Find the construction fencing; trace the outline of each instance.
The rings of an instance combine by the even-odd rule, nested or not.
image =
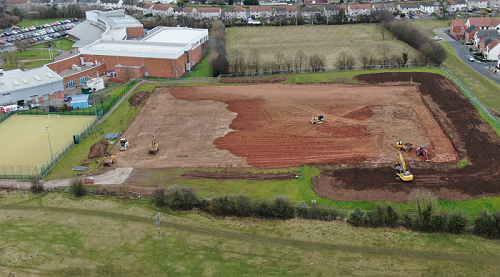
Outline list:
[[[53,153],[53,160],[51,158],[42,165],[33,166],[21,165],[10,165],[0,166],[0,179],[21,179],[28,180],[33,176],[44,176],[49,172],[53,165],[57,163],[64,155],[71,150],[73,146],[86,136],[90,135],[95,136],[100,131],[94,128],[100,118],[101,118],[139,81],[132,81],[125,85],[125,89],[119,94],[109,99],[105,104],[98,107],[83,110],[79,111],[71,110],[55,112],[46,112],[42,110],[22,111],[17,112],[17,114],[48,115],[46,114],[73,115],[97,115],[94,119],[88,123],[77,132],[72,139],[67,142],[64,146],[59,149],[54,149]],[[0,116],[0,122],[4,121],[15,112]]]

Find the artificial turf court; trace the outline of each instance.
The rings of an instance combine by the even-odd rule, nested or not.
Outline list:
[[[50,140],[54,157],[58,157],[73,141],[73,135],[79,134],[88,128],[95,121],[95,117],[91,116],[79,116],[63,115],[59,118],[50,118],[46,115],[13,115],[0,124],[0,165],[0,178],[5,174],[11,174],[20,175],[22,170],[25,175],[28,169],[31,170],[36,166],[38,168],[47,163],[51,164],[51,157],[47,131],[46,132],[45,127],[49,127]]]

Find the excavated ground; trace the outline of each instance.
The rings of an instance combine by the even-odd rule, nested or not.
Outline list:
[[[489,125],[484,122],[471,104],[449,80],[440,75],[425,73],[383,73],[358,76],[363,85],[313,84],[301,85],[269,84],[229,86],[157,88],[149,97],[142,109],[124,134],[132,144],[126,152],[113,151],[117,154],[116,164],[121,167],[134,167],[133,172],[127,182],[133,185],[140,185],[146,173],[156,169],[175,167],[224,168],[233,167],[286,168],[309,164],[323,166],[323,173],[313,179],[313,188],[322,197],[337,200],[377,200],[406,201],[409,191],[416,187],[424,187],[436,193],[440,198],[458,200],[500,194],[497,157],[500,141]],[[403,154],[416,180],[410,183],[394,181],[396,153],[395,142],[400,139],[416,146],[423,144],[430,150],[430,163],[425,162],[425,158],[416,156],[414,151]],[[191,178],[243,179],[239,170],[215,174],[189,173]],[[327,118],[325,124],[315,126],[309,122],[312,115],[321,113]],[[160,150],[155,156],[147,154],[148,146],[153,139],[159,142]],[[471,160],[472,165],[460,170],[455,166],[459,159]],[[421,85],[409,84],[410,77]]]

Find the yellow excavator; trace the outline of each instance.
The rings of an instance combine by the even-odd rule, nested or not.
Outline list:
[[[324,117],[324,116],[325,115],[321,114],[316,117],[315,115],[312,116],[311,123],[314,124],[323,124],[325,122]]]
[[[401,180],[406,182],[408,181],[412,181],[413,179],[413,175],[407,170],[405,161],[404,160],[400,151],[398,151],[398,154],[396,168],[398,171],[397,176],[396,174],[396,179]]]
[[[404,143],[402,142],[404,141],[400,140],[396,143],[396,148],[397,146],[398,150],[404,150],[405,152],[409,152],[412,148],[412,144],[410,143]]]

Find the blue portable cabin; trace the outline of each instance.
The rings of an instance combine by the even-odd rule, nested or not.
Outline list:
[[[88,94],[83,94],[81,95],[77,95],[73,97],[70,104],[72,109],[77,109],[88,108],[89,106],[89,99],[90,99]]]

